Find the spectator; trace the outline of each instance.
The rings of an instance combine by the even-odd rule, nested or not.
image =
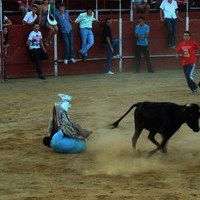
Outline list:
[[[29,48],[30,53],[33,61],[35,63],[36,71],[38,75],[38,78],[44,80],[46,79],[41,69],[41,62],[42,52],[48,53],[45,47],[44,46],[42,39],[42,35],[40,31],[39,32],[40,25],[36,23],[35,23],[33,27],[33,31],[31,31],[29,35],[26,43]]]
[[[58,31],[58,27],[55,23],[55,25],[50,24],[47,19],[48,17],[48,4],[51,3],[47,0],[43,0],[43,4],[41,4],[39,10],[40,8],[39,13],[39,24],[40,24],[45,27],[49,30],[47,37],[46,39],[45,37],[44,43],[45,41],[45,46],[48,47],[51,43],[52,45],[52,40],[54,36]]]
[[[178,8],[178,10],[179,12],[186,11],[187,3],[188,0],[177,0]],[[188,6],[189,6],[189,5],[188,4]],[[188,7],[188,9],[189,9],[189,8]]]
[[[79,23],[81,39],[81,48],[78,53],[79,53],[79,57],[83,59],[83,60],[87,58],[88,56],[88,50],[93,46],[94,42],[94,35],[92,29],[92,22],[97,20],[94,17],[94,12],[93,14],[92,9],[87,9],[86,12],[82,13],[76,18],[75,22],[78,23]]]
[[[8,27],[12,25],[12,23],[10,19],[6,16],[4,14],[3,19],[3,41],[4,53],[5,57],[7,54],[7,50],[9,46],[10,46],[8,42],[8,38],[9,34]]]
[[[199,0],[190,0],[191,3],[189,4],[193,7],[197,7],[200,6],[200,4]]]
[[[10,45],[9,43],[8,45],[8,35],[9,31],[8,33],[8,27],[3,27],[3,41],[4,55],[7,56],[7,52],[8,48]]]
[[[108,18],[106,18],[106,22],[104,24],[102,33],[103,37],[103,42],[104,46],[106,49],[106,60],[105,69],[104,69],[106,74],[110,74],[110,75],[114,74],[111,69],[111,64],[112,56],[115,57],[119,57],[119,39],[113,39],[112,36],[111,27],[112,23],[112,19]]]
[[[193,78],[193,74],[195,69],[195,66],[197,61],[196,54],[196,50],[199,50],[200,52],[200,45],[196,42],[192,40],[191,41],[191,36],[189,31],[185,31],[183,35],[183,41],[179,43],[178,47],[177,48],[177,59],[180,53],[182,57],[182,64],[184,72],[187,82],[188,86],[194,95],[195,93],[196,95],[198,88],[198,87]]]
[[[23,16],[25,16],[25,15],[31,8],[35,1],[36,0],[19,0],[21,1],[17,1],[19,5],[19,9]]]
[[[177,17],[181,22],[182,20],[178,14],[178,6],[176,1],[174,0],[163,0],[163,1],[160,6],[160,19],[162,23],[164,21],[168,29],[168,47],[174,49],[175,49],[176,42],[177,26]]]
[[[148,14],[149,13],[150,5],[149,5],[147,0],[132,0],[133,6],[134,15],[135,14],[139,13],[143,13]]]
[[[23,19],[23,25],[33,25],[35,22],[37,18],[37,14],[36,14],[38,10],[38,5],[34,4],[33,3],[33,7],[32,5],[31,11],[27,12]]]
[[[148,42],[148,38],[150,30],[150,29],[149,25],[145,24],[144,19],[143,17],[140,17],[138,22],[140,23],[135,26],[136,48],[136,73],[139,73],[140,71],[141,57],[142,53],[147,64],[148,72],[153,73],[154,71],[151,64],[150,60],[149,49]]]
[[[62,2],[59,6],[59,11],[56,12],[55,16],[58,23],[59,27],[62,37],[62,38],[64,42],[64,64],[68,64],[68,61],[70,61],[73,63],[77,62],[76,61],[74,58],[74,35],[71,23],[69,22],[71,21],[69,15],[68,11],[64,9],[66,9],[65,4],[62,4]]]

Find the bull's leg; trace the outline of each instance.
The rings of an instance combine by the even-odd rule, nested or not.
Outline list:
[[[158,147],[160,145],[155,139],[156,132],[150,132],[148,136],[148,139],[154,144]]]
[[[155,149],[149,152],[148,156],[151,156],[159,150],[162,150],[162,152],[166,152],[166,145],[169,138],[164,138],[160,145]]]
[[[167,143],[171,136],[170,135],[166,138],[163,138],[163,140],[160,146],[160,150],[164,153],[167,153]]]
[[[136,144],[139,137],[143,129],[144,128],[137,128],[136,126],[135,131],[135,133],[132,138],[132,146],[135,151],[136,148]]]

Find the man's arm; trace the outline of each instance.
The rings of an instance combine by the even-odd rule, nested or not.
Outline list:
[[[42,39],[41,38],[40,43],[41,47],[46,54],[47,52],[47,51],[45,47]]]
[[[160,21],[163,22],[164,20],[164,14],[162,9],[160,9]]]
[[[80,23],[82,21],[83,17],[81,14],[75,19],[75,23]]]
[[[180,17],[178,10],[176,10],[175,13],[177,17],[178,20],[180,21],[184,20]]]
[[[178,45],[176,49],[176,56],[177,60],[181,55],[182,57],[182,51],[180,47],[180,45]]]
[[[112,44],[112,43],[109,37],[106,37],[106,40],[110,48],[112,53],[114,52],[114,50]]]
[[[33,3],[34,5],[35,0],[33,0],[31,1],[29,6],[32,7]]]
[[[10,26],[12,25],[12,22],[7,18],[5,21],[5,24],[4,22],[3,27],[7,26],[5,27]]]
[[[31,41],[28,39],[27,38],[26,44],[29,48]]]

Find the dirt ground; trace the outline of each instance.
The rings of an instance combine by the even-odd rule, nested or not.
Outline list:
[[[0,84],[0,160],[0,200],[104,200],[195,200],[200,199],[200,133],[195,133],[185,125],[172,137],[168,145],[168,153],[165,157],[161,152],[147,159],[148,152],[156,147],[148,140],[146,130],[142,133],[137,145],[138,154],[132,152],[131,141],[134,126],[132,112],[122,121],[117,129],[110,130],[107,126],[116,120],[134,103],[141,101],[169,101],[181,104],[190,103],[200,103],[200,95],[194,96],[190,93],[181,69],[177,70],[159,71],[151,75],[145,71],[139,74],[129,73],[117,73],[112,76],[101,74],[79,75],[56,77],[48,77],[47,81],[41,81],[36,78],[18,79],[12,79]],[[87,151],[80,154],[59,154],[42,145],[42,138],[47,135],[48,127],[52,111],[53,103],[59,100],[56,93],[66,93],[73,96],[72,107],[69,112],[71,119],[77,122],[82,126],[94,132],[87,142]],[[196,70],[196,79],[200,78],[200,71]]]

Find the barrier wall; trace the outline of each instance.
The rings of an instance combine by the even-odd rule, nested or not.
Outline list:
[[[8,49],[8,54],[6,58],[6,73],[8,78],[36,76],[35,69],[29,55],[28,50],[25,44],[29,33],[32,29],[32,27],[20,25],[21,24],[15,24],[9,28],[9,40],[10,46]],[[180,61],[175,60],[175,50],[167,48],[167,30],[164,24],[159,21],[158,13],[155,13],[154,18],[146,20],[151,29],[149,39],[152,62],[155,70],[166,69],[174,69],[180,67]],[[65,65],[61,62],[58,63],[58,75],[92,73],[103,73],[105,58],[105,50],[102,45],[102,32],[103,20],[107,16],[101,16],[101,20],[93,25],[93,29],[95,37],[95,45],[91,49],[89,53],[89,59],[84,62],[78,60],[78,63]],[[123,61],[123,71],[134,71],[134,66],[135,42],[134,33],[135,21],[131,22],[128,20],[123,20],[122,33]],[[48,49],[49,57],[49,61],[42,61],[42,67],[45,75],[54,75],[53,45]],[[190,30],[194,39],[200,42],[199,28],[200,24],[200,19],[190,19]],[[73,24],[75,40],[75,57],[78,58],[78,50],[80,47],[80,42],[79,29],[77,24]],[[177,41],[179,42],[182,38],[183,31],[185,30],[185,21],[178,23],[178,30]],[[62,41],[58,33],[58,56],[59,60],[62,60],[62,54],[63,50]],[[118,21],[114,21],[112,26],[113,34],[113,38],[118,37]],[[113,60],[113,71],[117,72],[119,60]],[[41,29],[44,37],[46,36],[48,30]],[[142,67],[145,71],[145,63],[142,61]]]

